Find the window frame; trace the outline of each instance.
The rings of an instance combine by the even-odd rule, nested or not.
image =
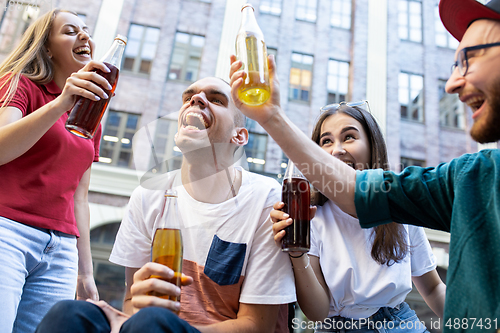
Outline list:
[[[134,58],[131,57],[127,57],[127,48],[123,56],[122,66],[121,67],[123,72],[139,76],[146,77],[150,77],[153,67],[154,61],[156,58],[157,53],[160,39],[161,29],[157,27],[134,23],[130,23],[129,30],[127,35],[128,41],[127,47],[129,47],[131,41],[135,41],[137,39],[131,38],[130,34],[133,26],[137,26],[142,28],[143,30],[138,49],[137,53]],[[146,43],[146,33],[148,29],[154,29],[158,31],[158,38],[155,44],[155,54],[150,60],[151,62],[148,73],[146,73],[140,70],[141,69],[142,61],[147,59],[142,58],[144,47]],[[126,68],[125,63],[129,59],[133,59],[132,68]]]
[[[447,81],[443,79],[438,79],[439,117],[439,122],[440,126],[445,128],[457,130],[465,131],[466,127],[466,118],[465,105],[459,100],[458,95],[454,94],[447,94],[444,89]],[[455,126],[455,121],[451,121],[450,117],[457,120]],[[443,104],[446,104],[446,108],[444,108]]]
[[[318,0],[297,0],[296,2],[295,13],[295,19],[299,21],[307,22],[312,23],[316,23],[318,14]],[[310,18],[309,19],[307,15],[311,12],[311,13],[314,12],[314,19]],[[313,6],[310,5],[313,4]]]
[[[350,64],[348,61],[344,61],[333,59],[329,59],[327,66],[328,66],[327,71],[327,85],[326,83],[327,91],[327,100],[325,105],[339,103],[343,101],[347,101],[349,94],[349,90]],[[343,99],[339,96],[343,96],[340,93],[340,86],[341,82],[339,81],[344,77],[341,77],[340,72],[340,68],[341,64],[347,64],[347,77],[344,78],[347,79],[346,91],[344,95]],[[335,77],[337,82],[338,89],[335,91],[329,89],[330,85],[330,79]],[[337,64],[337,74],[330,72],[330,65],[332,62]],[[333,95],[336,97],[333,99],[329,98]]]
[[[439,47],[445,48],[452,49],[454,50],[458,48],[459,42],[447,31],[442,22],[439,15],[439,11],[438,2],[435,7],[434,18],[435,16],[435,36],[434,41],[436,46]],[[439,43],[438,40],[439,37],[444,38],[445,42],[444,45]]]
[[[290,69],[289,84],[289,98],[288,96],[289,101],[308,104],[311,102],[312,88],[313,79],[314,61],[314,56],[312,55],[296,52],[292,52],[292,57]],[[309,86],[307,90],[303,89],[304,86],[302,85],[303,71],[310,71],[310,79]],[[291,83],[292,73],[293,70],[300,70],[300,75],[299,79],[300,83],[297,86]],[[298,55],[302,57],[309,57],[313,60],[311,64],[305,64],[303,60],[299,63],[297,62],[293,60],[294,55]],[[294,90],[298,90],[300,95],[299,98],[294,98]],[[301,98],[303,91],[307,91],[307,100]],[[294,67],[293,65],[294,63],[298,63],[300,66]],[[310,65],[310,69],[308,68]]]
[[[142,115],[139,113],[135,113],[116,110],[107,110],[108,114],[104,125],[102,131],[99,162],[106,165],[124,168],[133,168],[134,161],[133,158],[133,154],[132,139],[136,132],[138,131]],[[113,126],[109,124],[109,122],[113,113],[117,113],[121,114],[118,126]],[[121,153],[129,153],[130,155],[127,165],[119,165]],[[129,120],[129,116],[136,116],[137,120],[135,129],[128,128],[127,124]],[[103,150],[111,150],[111,157],[103,156]],[[115,136],[109,134],[108,130],[116,130],[117,132]],[[125,136],[127,134],[132,134],[129,137]],[[123,145],[129,145],[129,147],[123,147]],[[108,163],[107,159],[111,159]],[[109,139],[104,137],[109,136]],[[129,140],[127,142],[123,140]]]
[[[398,101],[400,105],[400,118],[407,121],[411,121],[421,123],[425,123],[425,111],[424,106],[425,96],[424,76],[422,75],[405,72],[400,72],[398,77],[399,83],[399,90],[402,89],[401,79],[401,75],[407,75],[407,85],[403,86],[407,89],[407,94],[408,104],[401,104],[401,91],[398,91]],[[412,76],[421,78],[422,86],[418,95],[414,98],[412,98],[412,87],[411,83],[412,79]],[[415,105],[419,106],[418,107],[418,119],[415,119],[412,115],[414,108],[411,107]],[[406,106],[407,116],[403,116],[402,111],[402,106]],[[417,97],[418,99],[417,103],[413,103]]]
[[[267,152],[267,148],[269,141],[269,137],[267,133],[263,133],[257,130],[257,124],[254,120],[248,119],[246,127],[248,131],[249,135],[248,142],[244,147],[245,153],[247,160],[249,171],[260,173],[265,172],[265,167]],[[264,161],[264,163],[254,163],[252,160],[255,158]],[[256,139],[257,144],[251,147],[251,142]],[[265,143],[261,145],[261,140]],[[263,149],[259,149],[263,145]]]
[[[352,9],[353,7],[352,0],[330,0],[331,9],[330,12],[330,26],[336,28],[348,30],[350,30],[352,26]],[[334,18],[334,14],[339,14],[341,20],[341,24],[340,25],[334,24],[333,20]],[[350,7],[349,13],[347,13],[343,12],[344,6],[348,2]],[[342,22],[344,22],[342,18],[345,18],[348,17],[348,25],[347,27],[343,26]],[[337,12],[335,9],[340,7],[343,9]],[[340,6],[339,6],[335,3],[340,3]]]
[[[417,43],[423,43],[423,8],[421,0],[398,0],[398,33],[400,40]],[[411,7],[414,3],[419,4],[420,9],[419,18],[419,36],[418,40],[413,38],[412,37],[412,30],[415,30],[417,28],[412,27],[412,18]],[[405,13],[401,13],[401,9],[402,3],[406,3],[406,9]],[[402,14],[406,14],[406,19],[403,26],[401,23],[402,19]],[[402,28],[406,28],[406,36],[402,36]]]
[[[205,41],[206,37],[202,35],[194,34],[182,31],[176,31],[175,37],[169,64],[167,77],[167,81],[174,81],[178,82],[191,83],[197,81],[199,76],[201,65],[201,59],[202,59],[205,46]],[[172,66],[174,63],[174,57],[176,56],[177,44],[177,39],[179,34],[189,35],[189,43],[183,45],[187,45],[183,59],[178,77],[174,78],[171,78],[171,74],[175,72],[172,70]],[[192,50],[195,48],[192,44],[193,37],[203,37],[203,45],[200,49],[198,61],[198,65],[196,74],[194,78],[192,77],[190,80],[185,78],[189,68],[189,63],[192,58]]]
[[[276,16],[281,16],[282,10],[283,1],[281,0],[261,0],[260,4],[259,5],[259,10],[261,14],[264,14]],[[269,3],[269,6],[270,10],[266,10],[263,6],[263,2]],[[276,7],[276,4],[280,5],[278,6],[280,7]],[[275,11],[272,9],[276,9]]]

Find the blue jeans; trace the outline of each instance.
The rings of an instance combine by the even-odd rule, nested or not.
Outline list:
[[[36,333],[109,333],[111,329],[105,314],[99,307],[91,303],[84,301],[62,301],[57,304],[50,310],[37,328]],[[173,313],[168,309],[157,307],[148,307],[141,310],[128,319],[121,327],[120,333],[131,333],[135,332],[140,333],[144,332],[151,333],[200,333],[197,329],[193,327]]]
[[[380,308],[376,313],[369,318],[357,320],[354,319],[334,317],[326,319],[323,324],[317,326],[315,332],[331,332],[366,333],[412,333],[429,332],[423,322],[420,322],[415,312],[409,306],[405,301],[394,308],[384,307]]]
[[[78,256],[75,236],[55,231],[33,227],[4,218],[0,216],[0,275],[2,283],[0,290],[0,333],[33,333],[38,324],[53,305],[62,299],[74,299],[76,290],[78,266]]]

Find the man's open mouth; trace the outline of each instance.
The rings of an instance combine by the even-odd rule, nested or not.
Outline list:
[[[474,112],[480,108],[484,103],[485,99],[484,97],[476,96],[467,100],[466,103],[472,110]]]
[[[209,128],[211,124],[210,120],[202,113],[191,111],[185,114],[183,121],[183,125],[185,128],[199,130],[205,130]]]

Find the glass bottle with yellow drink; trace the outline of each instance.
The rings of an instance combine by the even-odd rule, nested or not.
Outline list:
[[[251,4],[246,4],[242,6],[242,19],[236,40],[236,55],[237,59],[242,61],[243,66],[239,69],[245,71],[246,75],[243,83],[237,92],[242,102],[248,105],[260,105],[266,102],[270,95],[269,78],[269,74],[267,58],[267,50],[262,31],[258,25],[254,13],[254,9]]]
[[[167,266],[174,271],[174,277],[168,281],[181,288],[182,265],[183,259],[183,245],[180,224],[180,216],[177,205],[177,192],[174,190],[167,190],[165,194],[165,202],[155,230],[152,245],[151,258],[153,262],[159,263]],[[152,295],[175,301],[180,301],[180,296],[172,296],[160,294],[156,292],[151,292]],[[159,276],[150,276],[157,278]]]

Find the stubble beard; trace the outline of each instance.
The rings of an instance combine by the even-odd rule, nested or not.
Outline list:
[[[489,108],[486,114],[483,115],[483,117],[473,124],[470,133],[472,138],[476,141],[480,143],[486,143],[495,142],[500,140],[500,77],[490,90],[488,95],[490,96],[489,100]]]

